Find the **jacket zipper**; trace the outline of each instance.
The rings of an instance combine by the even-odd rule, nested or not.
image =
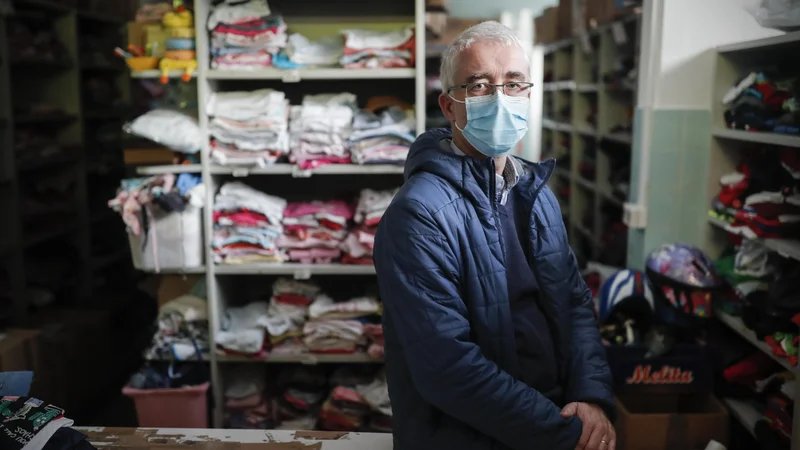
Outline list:
[[[499,215],[499,201],[497,193],[497,184],[495,179],[496,175],[496,167],[493,159],[492,161],[491,159],[489,180],[490,184],[490,202],[492,206],[492,210],[495,221],[495,226],[498,232],[500,243],[501,251],[503,258],[503,266],[505,269],[506,253],[502,228]]]
[[[562,340],[559,333],[553,333],[552,324],[556,319],[552,317],[548,324],[551,328],[551,333],[556,342],[555,343],[556,356],[558,360],[559,382],[563,382],[566,376],[565,371],[566,362],[562,350]],[[535,255],[529,237],[527,240],[529,245],[528,262],[538,286],[540,287],[540,292],[543,301],[550,301],[544,290],[538,267],[535,261]],[[539,193],[549,180],[550,176],[548,176],[533,193],[532,198],[532,208],[529,220],[533,219],[534,209],[533,205],[538,197]]]

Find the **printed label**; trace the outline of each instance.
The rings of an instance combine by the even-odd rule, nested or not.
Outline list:
[[[678,367],[664,366],[654,372],[651,365],[637,365],[632,376],[626,379],[626,384],[659,384],[663,385],[678,384],[691,384],[694,380],[693,371],[685,371]]]

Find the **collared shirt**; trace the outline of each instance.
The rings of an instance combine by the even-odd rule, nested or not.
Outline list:
[[[502,174],[503,175],[495,173],[495,181],[498,198],[500,205],[505,205],[507,201],[509,193],[519,180],[522,171],[519,163],[514,157],[509,156]],[[452,151],[459,156],[466,156],[455,144],[453,140],[449,138],[449,146]],[[447,148],[443,139],[442,143],[445,150]]]

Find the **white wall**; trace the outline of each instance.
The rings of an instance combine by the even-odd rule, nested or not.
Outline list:
[[[711,103],[713,58],[712,49],[721,45],[773,36],[782,32],[762,28],[745,8],[753,6],[754,0],[667,0],[662,2],[663,7],[662,24],[660,70],[655,96],[655,107],[667,109],[708,109]]]
[[[559,0],[495,0],[491,1],[483,0],[450,0],[449,12],[453,17],[468,18],[498,18],[503,11],[518,11],[524,8],[530,9],[534,16],[538,16],[543,9],[557,4]]]

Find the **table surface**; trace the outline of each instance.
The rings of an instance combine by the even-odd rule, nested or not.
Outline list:
[[[202,450],[392,450],[392,434],[312,431],[254,430],[202,429],[169,429],[76,427],[76,429],[87,435],[90,442],[100,450],[108,449],[143,450],[179,450],[183,449]]]

